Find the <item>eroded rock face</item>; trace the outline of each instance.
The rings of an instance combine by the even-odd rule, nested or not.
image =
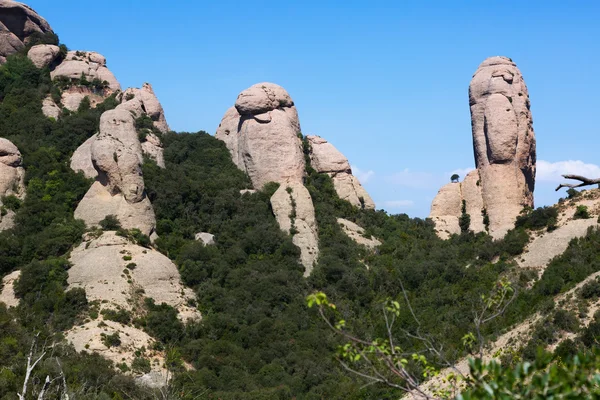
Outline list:
[[[31,36],[37,33],[42,33],[52,32],[50,25],[31,8],[21,3],[10,0],[0,0],[0,64],[6,62],[6,57],[17,52],[25,46],[29,41]]]
[[[114,74],[107,68],[105,57],[98,53],[85,51],[69,51],[63,61],[51,73],[51,78],[64,77],[75,80],[79,80],[83,76],[91,83],[95,78],[102,82],[107,81],[109,90],[112,92],[122,89]]]
[[[25,172],[22,166],[22,157],[20,151],[13,143],[6,139],[0,137],[0,231],[12,228],[14,225],[14,213],[11,209],[2,211],[2,202],[1,197],[6,196],[13,195],[21,199],[25,197],[25,189],[24,180]]]
[[[51,65],[58,57],[60,53],[60,48],[55,45],[36,45],[31,48],[28,52],[27,56],[33,63],[37,68],[43,68]]]
[[[283,231],[292,234],[292,242],[301,249],[301,261],[305,268],[305,276],[309,276],[319,255],[317,227],[312,199],[308,191],[301,182],[289,182],[281,185],[271,198],[271,202],[272,208],[279,225]]]
[[[135,88],[129,88],[117,98],[122,102],[116,109],[123,109],[129,111],[136,118],[146,115],[152,119],[154,127],[164,134],[170,130],[165,117],[163,108],[155,94],[152,87],[149,83],[144,83],[141,89]],[[164,150],[160,138],[153,133],[148,133],[142,143],[143,152],[155,161],[159,167],[165,168],[164,155]]]
[[[128,110],[135,114],[136,117],[140,117],[143,113],[147,115],[152,119],[155,127],[163,133],[167,133],[170,130],[166,120],[163,107],[155,94],[151,84],[147,83],[144,83],[141,89],[135,88],[128,88],[123,94],[119,96],[122,102],[117,108],[119,109],[123,108]]]
[[[360,183],[356,177],[352,175],[352,171],[349,163],[346,157],[331,144],[321,137],[309,135],[307,139],[310,145],[310,153],[311,165],[318,173],[327,173],[332,179],[337,193],[340,198],[349,201],[352,205],[369,209],[374,209],[375,205],[372,199]]]
[[[206,246],[212,245],[216,245],[215,237],[214,235],[207,232],[200,232],[195,234],[195,240],[201,242]]]
[[[86,171],[89,166],[86,158],[89,147],[93,168],[97,171],[97,179],[78,206],[75,212],[75,217],[82,219],[90,226],[96,225],[108,215],[116,215],[123,227],[128,229],[135,228],[140,229],[144,234],[149,235],[153,232],[155,225],[155,218],[151,203],[146,196],[144,182],[141,169],[142,157],[142,148],[134,124],[133,116],[127,110],[111,110],[102,114],[100,121],[100,131],[96,137],[89,140],[75,153],[71,165],[76,164],[75,169]]]
[[[467,212],[471,217],[471,230],[478,232],[485,229],[480,210],[485,210],[489,218],[489,233],[495,238],[502,238],[507,231],[513,228],[516,218],[525,206],[533,207],[533,194],[535,182],[536,154],[536,145],[532,122],[528,92],[521,73],[513,61],[505,57],[491,57],[484,61],[473,76],[469,89],[473,141],[477,174],[470,173],[458,187],[461,194],[460,201],[466,200]],[[442,189],[434,201],[430,216],[436,223],[436,228],[441,237],[457,232],[457,218],[461,215],[455,211],[456,195],[450,197],[446,190],[451,184]],[[440,205],[450,208],[445,211]]]
[[[300,129],[297,111],[289,95],[282,87],[271,83],[259,83],[240,93],[234,107],[227,111],[218,129],[215,137],[225,142],[232,155],[233,161],[239,168],[248,173],[256,189],[261,189],[267,182],[301,182],[304,175],[305,165],[301,140],[298,136]]]
[[[135,318],[145,314],[144,297],[153,298],[156,304],[166,303],[178,310],[178,316],[183,322],[200,319],[200,314],[197,309],[188,305],[195,300],[194,292],[182,284],[177,267],[165,256],[155,250],[142,247],[132,243],[113,232],[104,232],[99,238],[85,237],[83,243],[72,251],[70,261],[73,265],[69,270],[68,284],[70,288],[84,288],[89,301],[98,301],[101,309],[123,309],[129,311]],[[164,359],[164,353],[150,350],[155,340],[139,329],[104,319],[105,327],[98,324],[103,318],[100,312],[99,320],[94,320],[83,325],[75,327],[66,333],[66,338],[73,344],[77,351],[92,351],[116,362],[125,362],[130,367],[135,355],[143,346],[151,352],[147,357]],[[121,345],[109,348],[102,343],[102,334],[109,334],[119,333]],[[153,366],[153,372],[166,375],[162,363]]]
[[[20,271],[17,270],[5,276],[4,277],[1,282],[0,293],[0,302],[4,303],[8,307],[17,307],[19,303],[19,299],[15,296],[14,287],[15,282],[19,279],[20,275]]]
[[[431,206],[430,218],[435,222],[437,235],[443,239],[447,239],[451,235],[460,233],[459,219],[462,214],[462,202],[465,201],[466,213],[470,215],[470,230],[476,232],[481,232],[485,230],[482,213],[484,208],[480,187],[478,170],[474,170],[469,173],[461,183],[450,183],[442,187],[434,199]]]
[[[482,63],[474,75],[469,88],[469,95],[476,166],[480,173],[483,201],[490,219],[490,233],[495,237],[501,237],[514,226],[514,221],[525,206],[533,207],[533,194],[535,182],[536,146],[528,91],[520,71],[512,60],[505,57],[490,57]]]
[[[239,95],[234,106],[227,110],[216,133],[216,138],[225,142],[235,164],[249,175],[255,189],[262,189],[266,183],[277,182],[281,185],[271,199],[273,211],[282,230],[293,235],[293,242],[301,250],[301,261],[305,268],[305,275],[309,275],[318,257],[318,234],[312,201],[307,189],[302,185],[305,172],[305,163],[300,134],[300,125],[296,108],[289,94],[280,86],[270,83],[259,83],[245,90]],[[292,198],[295,203],[295,209],[293,214],[293,205]],[[241,192],[247,193],[252,191],[245,190]]]

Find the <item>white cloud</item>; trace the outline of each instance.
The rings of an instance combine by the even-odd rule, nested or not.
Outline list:
[[[354,176],[359,180],[361,184],[366,184],[375,174],[374,170],[362,171],[361,169],[354,165],[352,165],[351,168]]]
[[[425,189],[439,186],[439,180],[433,174],[426,172],[412,171],[407,168],[386,178],[389,182],[397,185],[404,186],[412,188],[418,188]]]
[[[590,178],[596,178],[600,177],[600,166],[593,164],[587,164],[580,160],[576,160],[560,161],[552,163],[544,160],[538,160],[537,165],[536,180],[538,181],[559,182],[564,180],[561,175],[566,174],[572,174],[581,175]]]
[[[384,201],[383,203],[384,207],[395,208],[395,209],[404,208],[408,208],[414,206],[414,201],[410,200],[393,200],[391,201]]]

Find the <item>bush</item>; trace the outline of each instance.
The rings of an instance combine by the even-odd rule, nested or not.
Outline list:
[[[116,310],[112,309],[105,309],[100,312],[106,320],[108,320],[120,323],[124,325],[128,325],[131,320],[131,313],[124,309],[120,309]]]
[[[139,356],[135,357],[132,363],[131,368],[134,372],[141,374],[145,374],[151,372],[151,366],[150,362],[147,358]]]
[[[581,289],[579,293],[581,297],[581,298],[586,299],[598,298],[600,295],[600,282],[597,280],[599,279],[595,279],[591,281],[586,283]]]
[[[118,230],[122,227],[121,226],[120,222],[116,216],[117,215],[107,215],[104,219],[99,222],[100,227],[105,231],[114,231]]]
[[[104,345],[109,348],[112,347],[117,347],[121,345],[121,343],[120,336],[118,332],[114,332],[114,333],[109,335],[104,333],[101,334],[101,340]]]
[[[570,332],[574,332],[578,330],[579,326],[579,321],[576,315],[571,312],[561,309],[560,309],[555,312],[553,320],[553,324],[560,329],[566,331]]]
[[[576,219],[587,219],[591,217],[588,210],[588,207],[584,205],[578,205],[574,214],[573,218]]]
[[[502,246],[502,250],[511,256],[515,256],[521,254],[528,243],[530,238],[528,233],[522,228],[518,228],[508,231],[503,240]]]
[[[534,210],[524,210],[521,215],[518,216],[515,223],[515,228],[521,228],[535,230],[545,228],[551,230],[555,227],[558,216],[558,210],[554,207],[541,207]]]

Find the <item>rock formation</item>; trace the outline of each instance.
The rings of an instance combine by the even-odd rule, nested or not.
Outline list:
[[[48,96],[43,100],[42,105],[42,113],[47,117],[51,118],[58,119],[62,113],[61,109],[58,106],[54,101],[51,96]]]
[[[21,154],[18,149],[13,143],[6,139],[0,137],[0,231],[12,228],[14,224],[14,212],[2,206],[2,197],[5,196],[13,195],[21,199],[25,197],[25,189],[24,180],[25,172],[22,166],[22,159]]]
[[[112,232],[105,232],[99,237],[89,236],[84,238],[84,242],[72,251],[70,259],[72,266],[69,270],[68,284],[70,288],[80,287],[85,289],[88,301],[99,304],[99,319],[89,321],[68,331],[65,336],[74,346],[77,351],[93,351],[117,363],[125,362],[129,367],[142,346],[151,352],[145,355],[159,360],[164,359],[164,353],[151,349],[156,341],[140,329],[103,319],[102,310],[125,310],[135,317],[140,317],[145,313],[144,298],[151,298],[158,304],[164,303],[173,307],[178,311],[178,316],[182,321],[197,320],[201,317],[195,307],[188,306],[196,300],[193,291],[182,284],[177,268],[170,259],[157,251],[139,246]],[[115,348],[105,346],[102,342],[102,334],[108,335],[118,333],[122,344]],[[152,366],[153,373],[163,377],[162,386],[166,383],[166,371],[162,363]]]
[[[462,214],[462,202],[465,201],[466,212],[470,217],[470,229],[476,233],[486,230],[484,225],[482,213],[484,209],[480,186],[479,174],[477,170],[469,172],[462,183],[450,183],[442,187],[433,201],[431,207],[430,218],[435,222],[437,235],[446,240],[451,235],[460,233],[459,219]]]
[[[121,89],[120,85],[113,74],[106,66],[106,58],[97,52],[79,51],[69,51],[64,59],[51,73],[51,78],[55,79],[59,77],[63,77],[77,81],[83,77],[88,81],[91,82],[97,79],[101,82],[107,82],[109,91],[114,92]]]
[[[535,182],[536,146],[528,91],[520,71],[512,61],[505,57],[490,57],[481,64],[473,77],[469,89],[469,95],[476,166],[480,173],[483,201],[490,219],[490,231],[494,237],[501,237],[514,226],[514,221],[525,206],[533,207],[533,194]]]
[[[19,279],[20,275],[20,271],[17,270],[3,277],[0,284],[0,302],[4,303],[8,307],[15,307],[19,305],[19,300],[16,296],[14,290],[14,286],[15,282]]]
[[[282,230],[292,234],[293,242],[301,249],[301,261],[305,268],[305,275],[309,275],[318,256],[318,236],[312,200],[308,191],[302,184],[305,173],[305,162],[300,135],[300,125],[296,108],[289,94],[280,86],[270,83],[259,83],[245,90],[239,95],[234,106],[227,111],[218,128],[215,137],[225,142],[235,164],[249,175],[255,189],[262,189],[266,183],[277,182],[281,185],[271,199],[273,211]]]
[[[152,120],[154,127],[161,133],[166,133],[170,130],[166,120],[163,108],[149,83],[144,83],[141,89],[135,88],[129,88],[117,98],[122,102],[116,109],[124,109],[129,111],[137,118],[146,115]],[[162,143],[159,137],[149,129],[142,144],[143,152],[155,161],[160,168],[165,168]]]
[[[332,178],[337,194],[341,199],[349,201],[352,205],[369,209],[374,209],[375,205],[373,201],[356,177],[352,175],[352,171],[349,163],[346,157],[331,144],[321,137],[309,135],[307,137],[310,147],[310,153],[311,165],[318,173],[326,173]]]
[[[337,221],[346,235],[358,244],[363,245],[370,249],[373,249],[381,245],[381,242],[373,236],[369,237],[366,237],[364,228],[351,221],[342,218],[338,218]]]
[[[536,148],[528,92],[521,73],[512,61],[505,57],[491,57],[484,61],[473,76],[469,89],[472,129],[477,175],[472,177],[468,182],[463,182],[457,189],[443,188],[432,204],[431,218],[438,221],[437,231],[457,232],[453,217],[459,218],[460,212],[456,213],[456,190],[463,194],[459,198],[459,202],[465,201],[471,217],[471,229],[477,231],[482,229],[477,208],[485,209],[489,218],[489,232],[495,238],[502,238],[514,225],[515,220],[525,206],[533,207],[533,195],[535,180]],[[473,186],[472,181],[478,183],[477,187]],[[468,196],[463,192],[468,188]]]
[[[70,166],[72,170],[77,172],[82,171],[87,178],[95,178],[99,175],[95,168],[92,161],[92,144],[98,136],[98,134],[95,134],[88,139],[80,146],[76,150],[73,154],[71,158]]]
[[[100,131],[95,139],[88,143],[94,168],[97,172],[97,179],[78,206],[75,212],[75,217],[84,220],[87,225],[96,225],[108,215],[116,215],[123,227],[128,229],[135,228],[140,229],[145,235],[150,235],[155,228],[155,219],[153,210],[149,200],[145,195],[144,184],[141,168],[142,158],[142,149],[131,113],[125,110],[112,110],[104,113],[100,120]]]
[[[166,133],[170,130],[166,120],[163,108],[153,90],[152,85],[148,83],[144,83],[141,89],[137,88],[129,88],[119,96],[121,103],[117,108],[123,108],[128,110],[135,114],[136,118],[144,114],[151,118],[156,128],[162,133]]]
[[[205,246],[214,245],[216,244],[215,237],[214,235],[206,232],[200,232],[195,234],[195,240],[203,243]]]
[[[292,235],[292,242],[301,249],[301,261],[305,268],[305,276],[309,276],[319,255],[317,226],[312,199],[308,191],[301,182],[291,182],[281,185],[271,198],[272,208],[278,223],[282,230]]]
[[[17,52],[21,49],[29,42],[32,35],[52,32],[50,25],[32,9],[24,4],[10,0],[0,0],[0,64],[6,62],[6,57]]]
[[[47,45],[43,44],[33,46],[28,52],[28,57],[33,63],[37,68],[43,68],[51,65],[58,57],[60,53],[60,48],[55,45]]]
[[[301,133],[297,111],[291,98],[283,88],[271,83],[259,83],[245,90],[238,96],[235,106],[227,111],[216,133],[216,138],[225,142],[232,155],[233,162],[242,170],[248,173],[256,189],[261,189],[267,182],[301,182],[305,172],[305,165],[301,139],[297,136]]]

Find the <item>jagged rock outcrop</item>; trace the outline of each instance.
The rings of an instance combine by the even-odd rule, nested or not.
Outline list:
[[[363,245],[370,249],[374,249],[380,245],[381,245],[381,242],[373,236],[369,237],[365,236],[365,231],[362,227],[351,221],[342,218],[338,218],[337,221],[340,226],[346,235],[355,242],[360,245]]]
[[[514,225],[515,220],[525,206],[533,207],[533,194],[535,183],[536,145],[532,122],[528,92],[521,73],[513,61],[505,57],[490,57],[482,63],[474,75],[469,88],[469,94],[475,161],[477,169],[477,189],[473,186],[471,181],[461,184],[463,197],[467,203],[467,208],[471,218],[471,229],[477,231],[482,229],[477,208],[485,209],[489,218],[489,232],[495,238],[502,238]],[[457,230],[452,217],[459,217],[461,213],[455,214],[454,204],[456,197],[451,197],[443,188],[432,204],[431,218],[436,221],[438,233],[446,231],[453,233]],[[441,204],[448,202],[448,210],[444,210]],[[469,189],[468,195],[464,195],[465,189]]]
[[[145,82],[140,90],[140,88],[129,88],[119,96],[121,103],[117,108],[124,108],[134,113],[138,117],[145,114],[152,119],[154,125],[161,133],[166,133],[170,130],[166,120],[163,107],[155,94],[151,84]]]
[[[106,66],[106,58],[102,55],[96,52],[80,51],[69,51],[64,59],[51,73],[51,78],[55,79],[59,77],[63,77],[78,81],[83,75],[87,81],[91,82],[97,79],[101,82],[107,82],[109,91],[114,92],[122,88],[113,74]]]
[[[293,235],[293,243],[301,249],[301,261],[305,268],[305,275],[309,275],[318,256],[318,232],[315,220],[314,207],[308,190],[302,185],[305,172],[305,162],[300,135],[300,125],[296,108],[289,94],[280,86],[270,83],[259,83],[243,91],[238,97],[234,106],[226,112],[217,130],[215,138],[224,141],[231,154],[234,163],[250,177],[255,189],[262,189],[265,184],[271,182],[280,183],[280,187],[271,198],[272,209],[282,230]]]
[[[6,62],[6,57],[17,52],[25,46],[29,41],[32,35],[53,32],[47,21],[37,14],[33,9],[22,3],[10,0],[0,0],[0,64]]]
[[[309,276],[319,255],[317,227],[313,203],[310,194],[301,182],[290,182],[282,184],[270,199],[273,211],[280,227],[284,231],[292,235],[292,242],[301,249],[301,261],[305,268],[305,276]]]
[[[479,175],[477,169],[469,173],[461,183],[450,183],[442,187],[434,199],[431,206],[430,218],[435,222],[437,235],[446,240],[451,235],[460,233],[459,219],[462,214],[462,202],[465,201],[466,212],[470,217],[470,230],[476,232],[481,232],[485,230],[483,219],[483,214],[484,207],[480,187]]]
[[[130,111],[137,119],[143,115],[147,115],[153,122],[154,127],[164,134],[170,130],[166,120],[162,106],[155,94],[152,87],[149,83],[144,83],[141,89],[135,88],[129,88],[117,97],[122,103],[116,108]],[[165,168],[164,156],[164,152],[161,140],[156,134],[148,131],[142,143],[143,152],[156,162],[159,167]]]
[[[92,163],[98,175],[95,182],[79,204],[75,212],[75,217],[84,220],[88,226],[95,226],[108,215],[115,215],[123,227],[128,229],[135,228],[140,229],[144,234],[149,235],[153,232],[155,225],[155,218],[151,203],[146,196],[141,167],[142,159],[142,148],[134,124],[133,116],[127,110],[112,110],[104,113],[100,120],[100,131],[94,140],[91,139],[83,145],[89,146]],[[83,159],[87,150],[82,150],[75,160]],[[87,168],[83,160],[82,168]]]
[[[356,177],[352,175],[351,167],[346,157],[340,152],[330,143],[324,139],[318,136],[309,135],[307,137],[310,147],[310,153],[311,165],[317,172],[328,174],[332,179],[337,193],[340,198],[349,201],[352,205],[369,209],[374,209],[375,205],[371,197],[363,187]]]
[[[13,143],[6,139],[0,137],[0,231],[12,228],[14,225],[14,211],[6,209],[2,206],[2,197],[5,196],[13,195],[21,199],[25,197],[25,189],[24,180],[25,172],[22,166],[22,157],[20,151]]]
[[[291,181],[301,182],[305,172],[305,165],[301,139],[297,136],[301,133],[297,111],[289,94],[280,86],[270,83],[260,83],[253,86],[240,93],[234,107],[230,108],[226,113],[216,133],[216,138],[225,142],[231,154],[234,162],[240,169],[248,173],[256,189],[261,189],[267,182],[277,182],[281,183]]]
[[[43,68],[51,65],[58,57],[60,53],[60,48],[55,45],[51,45],[44,44],[33,46],[28,52],[27,56],[33,63],[37,68]]]
[[[536,146],[528,91],[522,76],[515,63],[507,57],[490,57],[482,63],[474,75],[469,88],[472,128],[476,167],[480,173],[483,201],[490,219],[490,233],[496,237],[501,237],[514,226],[514,221],[525,206],[533,207],[533,194],[535,182]]]
[[[130,312],[133,317],[140,317],[145,313],[144,298],[152,298],[156,304],[166,303],[178,310],[178,316],[182,321],[197,320],[201,317],[196,308],[188,305],[196,300],[193,291],[182,284],[177,268],[168,257],[153,249],[145,248],[135,244],[113,232],[105,232],[99,237],[89,236],[71,253],[70,260],[72,266],[69,270],[68,284],[70,288],[80,287],[85,289],[88,301],[99,303],[99,319],[86,322],[84,325],[74,327],[66,333],[66,337],[74,346],[77,351],[92,351],[118,363],[124,362],[130,367],[136,353],[143,347],[150,352],[144,356],[164,361],[164,353],[151,349],[156,341],[140,329],[103,319],[102,310],[109,309],[113,310],[122,309]],[[102,334],[108,335],[118,333],[122,344],[116,347],[108,347],[102,343]],[[163,362],[152,366],[153,373],[166,377]]]

